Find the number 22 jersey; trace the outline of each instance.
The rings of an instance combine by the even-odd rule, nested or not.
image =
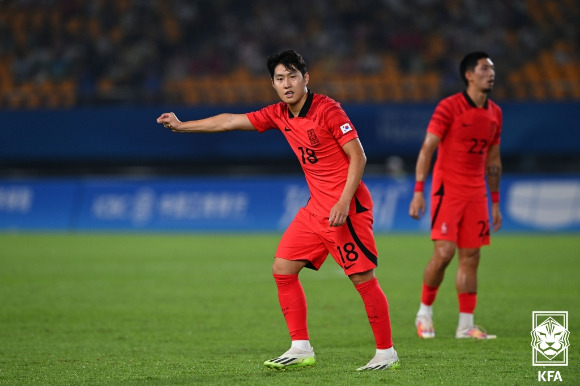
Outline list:
[[[426,131],[441,138],[437,151],[437,157],[433,172],[432,194],[444,188],[444,195],[468,200],[473,199],[480,200],[485,199],[486,190],[485,179],[485,165],[489,146],[500,145],[500,140],[502,125],[502,112],[499,106],[492,101],[488,99],[482,108],[478,108],[465,91],[443,99],[437,106]]]

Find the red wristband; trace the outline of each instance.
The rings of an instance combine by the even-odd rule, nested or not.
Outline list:
[[[500,194],[499,191],[495,191],[497,192],[491,192],[491,199],[492,203],[499,203],[500,198]]]
[[[424,181],[416,181],[415,183],[414,192],[423,192],[424,190]]]

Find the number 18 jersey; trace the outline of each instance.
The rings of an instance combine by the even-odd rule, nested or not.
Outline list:
[[[277,129],[282,132],[296,156],[304,172],[311,196],[306,208],[315,215],[328,218],[331,209],[339,199],[345,185],[348,171],[349,159],[341,147],[346,143],[359,137],[356,130],[339,103],[324,95],[313,93],[309,91],[307,99],[298,116],[294,117],[290,111],[286,103],[280,102],[247,114],[250,121],[259,133],[271,129]],[[356,191],[350,206],[349,214],[354,214],[362,208],[371,210],[372,206],[372,200],[366,185],[361,181]]]

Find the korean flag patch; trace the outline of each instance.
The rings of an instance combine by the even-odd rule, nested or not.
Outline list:
[[[349,123],[347,123],[345,124],[340,126],[340,128],[343,134],[345,134],[353,130]]]

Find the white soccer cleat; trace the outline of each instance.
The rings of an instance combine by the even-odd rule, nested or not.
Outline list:
[[[484,329],[478,326],[475,326],[461,330],[457,329],[455,337],[458,339],[473,339],[478,340],[495,339],[498,337],[495,335],[487,334]]]
[[[279,357],[264,362],[265,366],[270,368],[279,369],[277,370],[283,369],[301,367],[305,367],[314,365],[316,361],[314,351],[312,347],[308,350],[303,350],[293,347],[290,348],[290,349]]]
[[[426,314],[421,315],[417,315],[415,323],[417,328],[417,333],[420,338],[426,339],[430,339],[435,337],[435,333],[434,331],[432,317]]]
[[[394,355],[390,356],[383,354],[376,354],[374,358],[369,361],[366,365],[357,369],[357,371],[374,370],[378,370],[395,369],[400,367],[399,357],[395,351]]]

